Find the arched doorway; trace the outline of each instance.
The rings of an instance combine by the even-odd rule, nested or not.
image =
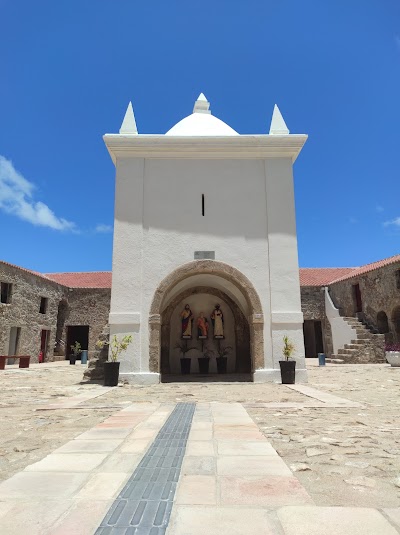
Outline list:
[[[231,371],[238,373],[252,372],[264,366],[264,350],[263,331],[264,323],[261,302],[251,282],[239,271],[231,266],[221,262],[207,260],[201,260],[188,263],[175,270],[160,283],[154,295],[150,310],[149,320],[150,342],[150,371],[168,375],[172,370],[171,363],[176,367],[177,355],[171,355],[171,347],[177,335],[177,312],[185,300],[191,299],[195,304],[197,295],[201,304],[196,308],[203,307],[205,303],[214,303],[222,301],[234,324],[230,326],[233,331],[231,338],[234,342],[234,364],[231,364]]]
[[[398,306],[393,309],[392,314],[392,321],[394,329],[396,340],[396,342],[400,342],[400,306]]]
[[[383,311],[379,311],[377,315],[377,326],[380,334],[385,334],[389,332],[389,327],[387,314]]]

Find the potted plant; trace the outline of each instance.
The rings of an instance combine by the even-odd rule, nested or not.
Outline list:
[[[216,359],[217,365],[217,369],[218,373],[222,374],[223,373],[227,373],[227,355],[231,352],[232,348],[231,346],[222,346],[218,343],[217,353],[218,351],[218,356]]]
[[[75,365],[76,361],[76,360],[81,352],[81,344],[77,341],[75,341],[74,345],[72,345],[70,346],[72,353],[69,355],[70,365]]]
[[[194,347],[188,347],[188,341],[184,339],[180,341],[175,345],[175,349],[179,349],[182,355],[181,360],[180,358],[181,368],[181,373],[186,375],[190,374],[191,362],[191,358],[185,355],[192,350],[197,349]]]
[[[125,335],[122,339],[118,339],[116,335],[114,335],[111,341],[97,341],[96,346],[101,350],[105,345],[109,345],[111,354],[111,360],[104,363],[104,386],[117,386],[118,384],[120,362],[116,360],[122,352],[126,350],[132,341],[132,335]]]
[[[213,351],[211,351],[208,347],[204,345],[204,340],[202,340],[202,352],[203,356],[202,357],[198,357],[199,373],[202,374],[208,374],[209,372],[209,367],[210,359],[213,355],[214,357]]]
[[[202,357],[198,357],[197,360],[199,364],[199,373],[204,374],[208,373],[208,370],[210,366],[210,359],[213,355],[212,352],[207,349],[204,352]]]
[[[385,347],[385,354],[387,362],[393,367],[400,367],[400,344],[386,344]]]
[[[293,359],[291,357],[295,349],[294,345],[286,334],[283,338],[283,345],[282,352],[285,358],[283,361],[279,361],[281,372],[281,376],[282,384],[295,384],[295,373],[296,361]]]

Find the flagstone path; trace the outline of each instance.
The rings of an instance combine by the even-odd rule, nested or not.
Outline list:
[[[269,535],[398,535],[400,531],[400,509],[383,509],[344,507],[318,507],[250,417],[242,403],[200,402],[196,403],[135,403],[117,412],[102,422],[0,484],[0,534],[5,535],[115,535],[119,534],[134,535],[241,535],[255,534]],[[324,404],[343,406],[345,400],[302,386],[309,390],[304,394]],[[175,477],[168,478],[173,468]]]

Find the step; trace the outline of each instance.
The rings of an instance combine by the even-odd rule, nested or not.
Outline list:
[[[337,354],[340,355],[354,355],[357,351],[358,350],[352,349],[339,349]]]
[[[355,343],[345,344],[344,349],[351,349],[358,350],[364,346],[365,345],[362,342],[360,343],[353,342]]]
[[[337,358],[334,354],[332,357],[328,358],[325,359],[327,363],[337,364],[341,364],[345,362],[343,359]]]
[[[373,334],[368,331],[369,330],[363,329],[365,330],[357,328],[356,331],[357,335],[361,335],[359,336],[367,338],[372,338],[373,336]]]

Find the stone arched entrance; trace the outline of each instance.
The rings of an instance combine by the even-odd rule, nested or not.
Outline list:
[[[149,352],[149,366],[151,372],[162,373],[168,373],[167,339],[169,342],[170,317],[179,302],[187,296],[197,292],[205,292],[224,299],[229,305],[235,317],[235,324],[243,326],[239,328],[236,334],[236,344],[239,352],[249,351],[249,364],[245,367],[251,371],[264,367],[264,346],[263,333],[264,321],[261,303],[257,293],[249,279],[236,269],[229,265],[221,262],[206,260],[200,260],[185,264],[176,269],[161,282],[155,292],[150,309],[149,320],[150,345]],[[238,372],[241,372],[240,366],[244,366],[245,358],[238,359],[239,367]]]
[[[400,342],[400,306],[397,306],[393,309],[391,317],[394,330],[395,340],[396,342]]]

